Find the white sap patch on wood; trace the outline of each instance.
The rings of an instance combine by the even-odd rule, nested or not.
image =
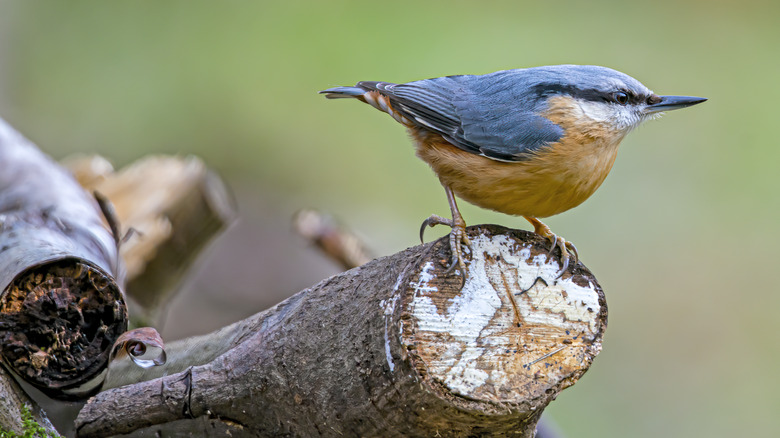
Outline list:
[[[385,328],[384,329],[384,340],[386,359],[391,372],[394,371],[395,365],[392,357],[389,333],[389,323],[391,319],[398,299],[401,296],[395,293],[392,297],[385,300],[380,300],[380,305],[383,310]]]
[[[440,381],[454,393],[469,396],[483,392],[495,400],[511,399],[511,392],[528,382],[538,381],[542,377],[550,379],[568,377],[577,363],[583,364],[585,352],[592,347],[588,340],[594,338],[600,309],[599,298],[593,283],[584,287],[574,283],[570,277],[555,279],[561,267],[543,254],[532,257],[529,245],[521,246],[506,236],[501,235],[490,238],[480,235],[472,239],[472,257],[467,266],[468,277],[461,291],[447,300],[431,282],[435,279],[431,262],[425,265],[418,280],[410,284],[414,294],[409,309],[414,321],[413,336],[430,375]],[[509,298],[508,293],[514,294],[520,316],[520,328]]]
[[[500,298],[494,293],[483,293],[487,290],[494,292],[488,281],[486,289],[486,276],[469,276],[460,294],[450,301],[445,313],[441,313],[429,294],[421,294],[420,291],[436,293],[437,288],[426,286],[422,274],[419,283],[413,286],[416,292],[413,303],[413,314],[417,319],[417,329],[430,332],[446,333],[458,342],[452,344],[453,350],[445,353],[446,360],[442,365],[448,368],[445,384],[459,392],[466,392],[485,383],[489,376],[486,372],[474,368],[467,363],[482,355],[483,347],[477,345],[477,341],[501,304]],[[429,274],[426,278],[427,281],[433,280],[433,276]],[[465,345],[466,349],[461,349],[460,345]]]

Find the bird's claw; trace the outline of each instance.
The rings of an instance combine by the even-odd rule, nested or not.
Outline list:
[[[420,231],[420,239],[421,243],[424,243],[424,234],[425,230],[429,227],[433,227],[437,225],[446,225],[452,228],[454,226],[452,220],[447,218],[442,217],[437,215],[432,215],[424,220],[421,226]]]
[[[427,227],[432,227],[438,225],[447,225],[452,229],[449,235],[449,240],[452,257],[449,264],[446,268],[445,274],[448,275],[458,268],[461,274],[462,283],[461,288],[465,283],[466,272],[464,252],[463,246],[471,250],[471,243],[467,236],[465,223],[461,220],[453,220],[436,215],[432,215],[422,222],[420,233],[421,242],[423,240],[424,232]]]
[[[573,259],[574,264],[577,264],[579,258],[577,250],[573,243],[569,242],[553,233],[549,227],[534,217],[526,216],[525,218],[534,225],[535,233],[540,235],[550,241],[552,245],[548,253],[548,258],[551,256],[556,247],[560,249],[561,253],[561,269],[557,274],[555,278],[560,278],[568,268],[570,263]]]
[[[557,274],[555,278],[560,278],[568,268],[571,260],[576,265],[578,261],[578,253],[574,244],[552,233],[550,236],[544,236],[553,243],[548,253],[548,257],[552,254],[556,247],[561,250],[561,262],[562,266],[560,271]]]

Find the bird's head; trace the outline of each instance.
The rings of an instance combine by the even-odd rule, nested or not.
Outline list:
[[[561,65],[526,69],[526,73],[534,79],[531,86],[533,92],[539,100],[544,102],[548,113],[558,113],[558,118],[564,117],[579,124],[593,124],[624,135],[647,119],[657,116],[664,111],[684,108],[706,101],[706,98],[683,96],[661,96],[656,94],[634,78],[609,68],[597,66]]]

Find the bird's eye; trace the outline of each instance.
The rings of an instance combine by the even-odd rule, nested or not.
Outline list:
[[[627,93],[623,92],[617,92],[613,94],[614,101],[621,105],[624,105],[628,103],[629,99],[629,97]]]

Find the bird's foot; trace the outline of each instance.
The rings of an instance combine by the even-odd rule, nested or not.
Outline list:
[[[548,253],[548,258],[557,247],[561,252],[561,269],[555,277],[559,279],[568,268],[571,260],[575,265],[578,261],[578,253],[576,248],[572,242],[567,241],[561,237],[553,233],[549,227],[537,219],[532,217],[525,217],[533,226],[534,224],[535,233],[549,240],[552,244],[549,252]]]
[[[544,236],[553,243],[548,254],[550,256],[557,246],[561,252],[561,257],[562,265],[561,269],[555,277],[559,279],[568,268],[571,260],[576,265],[578,261],[578,253],[576,248],[572,242],[565,240],[561,237],[552,233],[548,236]]]
[[[427,227],[432,227],[438,225],[446,225],[452,228],[449,236],[449,240],[452,257],[450,263],[445,273],[449,274],[457,267],[460,271],[463,283],[465,283],[466,270],[464,259],[464,247],[470,251],[471,247],[471,243],[467,236],[465,221],[459,216],[454,219],[449,219],[436,215],[432,215],[422,223],[420,230],[420,239],[423,241],[424,232]]]

